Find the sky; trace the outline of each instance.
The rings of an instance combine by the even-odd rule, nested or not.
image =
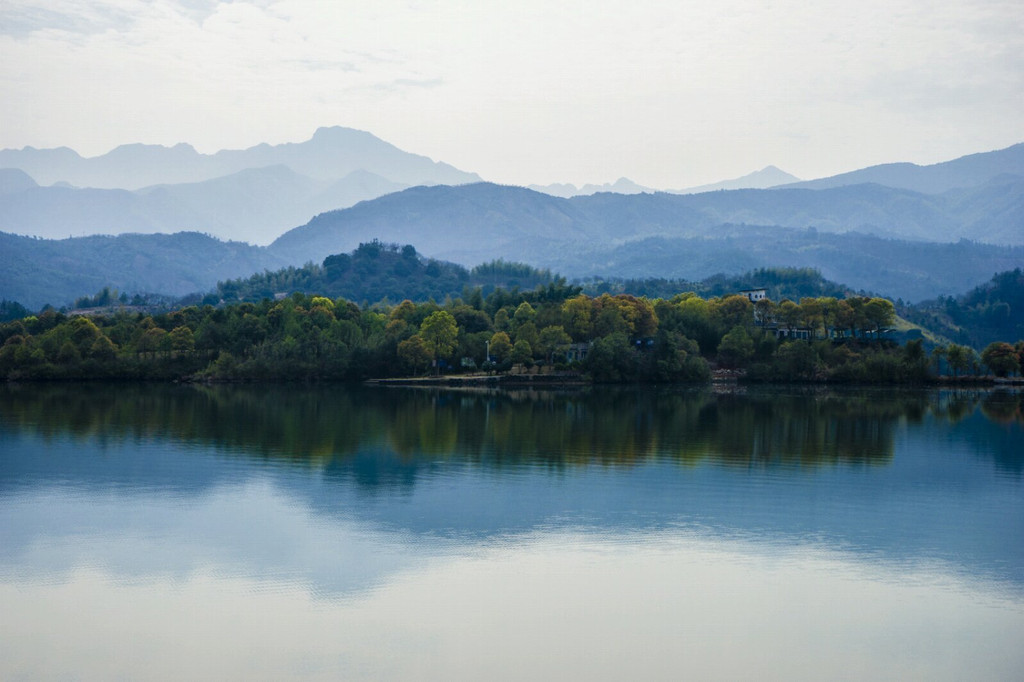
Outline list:
[[[861,0],[857,2],[821,0],[618,1],[308,0],[0,0],[0,148],[67,146],[93,157],[124,143],[189,144],[204,152],[307,140],[319,126],[339,125],[366,130],[399,147],[506,184],[611,182],[623,176],[656,189],[682,188],[740,176],[771,164],[807,180],[894,160],[932,163],[1024,142],[1024,6],[1020,0]]]

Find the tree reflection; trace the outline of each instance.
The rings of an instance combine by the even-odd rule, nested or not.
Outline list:
[[[437,390],[350,387],[70,385],[4,386],[0,391],[0,428],[78,439],[166,439],[308,467],[325,467],[383,453],[414,468],[439,461],[455,461],[496,470],[527,465],[541,465],[555,469],[581,466],[628,467],[654,459],[674,461],[685,467],[707,462],[730,467],[817,467],[843,465],[886,465],[893,457],[895,435],[900,427],[930,418],[953,424],[977,413],[998,424],[1023,424],[1021,394],[1003,391],[885,392],[876,389],[835,392],[819,389],[735,389],[721,392],[705,389],[539,391]]]

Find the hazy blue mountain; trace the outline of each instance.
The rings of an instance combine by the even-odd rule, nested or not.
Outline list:
[[[912,302],[960,293],[990,279],[995,271],[1024,267],[1024,247],[1001,247],[964,241],[951,244],[894,240],[856,233],[833,234],[788,228],[748,226],[719,226],[717,238],[653,238],[630,242],[620,246],[577,253],[567,249],[552,252],[532,263],[571,278],[610,275],[638,278],[656,277],[698,280],[719,273],[734,274],[761,267],[815,267],[829,280],[840,281],[853,288]]]
[[[995,177],[984,185],[976,188],[951,190],[943,196],[953,205],[953,212],[965,227],[964,232],[972,238],[998,244],[1019,244],[1024,242],[1024,176],[1006,174]]]
[[[764,189],[801,181],[800,179],[772,165],[765,168],[737,178],[685,189],[667,191],[674,194],[689,194],[722,190],[745,189]],[[529,184],[528,189],[564,198],[570,198],[578,196],[586,196],[602,192],[625,194],[654,193],[658,190],[640,185],[627,178],[621,178],[614,183],[606,183],[601,185],[589,184],[578,187],[570,183],[558,183],[546,185]]]
[[[372,239],[413,245],[424,254],[462,254],[461,263],[469,265],[499,257],[521,259],[525,253],[532,254],[553,244],[574,243],[588,239],[587,218],[565,200],[522,188],[478,183],[461,186],[415,187],[359,204],[350,208],[318,215],[305,225],[285,233],[270,245],[271,252],[292,263],[318,262],[328,255],[349,251]]]
[[[41,184],[49,185],[62,181],[81,187],[137,189],[151,185],[200,182],[254,168],[284,164],[296,173],[320,180],[338,180],[356,171],[367,171],[399,184],[456,184],[480,181],[479,175],[460,171],[447,164],[435,162],[426,157],[405,152],[367,132],[340,127],[321,128],[306,142],[275,145],[263,144],[243,150],[223,150],[211,155],[201,154],[187,144],[179,144],[172,147],[138,144],[123,145],[102,156],[86,158],[67,148],[40,150],[29,147],[20,150],[0,149],[0,168],[20,168]]]
[[[958,188],[978,187],[1003,174],[1008,174],[1024,176],[1024,142],[1005,149],[969,155],[945,162],[923,166],[910,163],[893,163],[874,166],[825,178],[806,181],[786,186],[814,189],[822,189],[867,183],[876,183],[890,187],[907,189],[928,194],[935,194]]]
[[[459,187],[417,187],[338,211],[329,212],[281,236],[268,249],[290,263],[319,262],[329,254],[346,251],[373,239],[415,245],[423,254],[468,265],[500,257],[526,262],[571,276],[670,277],[696,278],[775,265],[819,268],[828,277],[864,289],[913,300],[962,291],[988,279],[994,271],[1019,267],[1024,261],[1024,249],[982,245],[959,241],[965,228],[954,208],[970,219],[990,187],[938,197],[873,185],[820,190],[737,190],[688,195],[653,194],[629,196],[605,193],[565,200],[525,189],[481,183]],[[1015,203],[1008,199],[1003,232],[1012,231]]]
[[[202,234],[188,233],[149,235],[127,234],[115,237],[99,236],[60,240],[33,239],[0,232],[0,298],[17,301],[34,310],[47,303],[58,306],[70,303],[77,297],[98,291],[106,285],[126,293],[156,293],[179,295],[212,289],[219,280],[250,275],[255,272],[280,267],[283,263],[263,249],[239,242],[223,242]]]
[[[642,186],[623,176],[613,183],[595,184],[586,184],[578,188],[570,183],[558,183],[547,185],[529,185],[528,189],[558,197],[567,198],[578,196],[586,196],[598,193],[607,192],[621,194],[628,194],[651,193],[657,191],[651,188]]]
[[[724,190],[751,189],[765,189],[796,182],[800,182],[798,178],[772,165],[770,165],[760,170],[737,178],[679,190],[672,190],[672,193],[681,194],[690,194]]]
[[[341,179],[332,181],[316,180],[296,173],[285,165],[243,170],[234,174],[201,182],[146,187],[135,191],[62,187],[42,187],[17,183],[18,174],[31,181],[21,170],[0,170],[0,187],[9,187],[8,191],[0,190],[0,231],[49,238],[126,233],[170,233],[185,230],[204,232],[220,238],[267,244],[286,230],[323,211],[350,206],[358,202],[406,187],[365,171],[356,171]]]
[[[20,169],[8,168],[0,168],[0,195],[22,192],[34,188],[38,186],[34,179],[26,173]]]
[[[1012,182],[1003,186],[1005,211],[988,217],[983,211],[992,187],[935,196],[871,184],[822,190],[732,190],[689,195],[656,194],[626,195],[607,193],[563,199],[525,189],[482,183],[457,187],[417,187],[339,211],[328,212],[283,235],[271,245],[272,251],[293,262],[318,261],[330,253],[347,250],[372,239],[414,244],[426,254],[468,264],[499,257],[535,262],[552,250],[590,251],[650,237],[720,238],[718,227],[723,224],[771,225],[794,228],[813,228],[822,232],[859,232],[903,239],[952,242],[965,238],[987,241],[989,236],[1017,244],[1024,243],[1024,231],[1017,229],[1019,206],[1024,188]]]

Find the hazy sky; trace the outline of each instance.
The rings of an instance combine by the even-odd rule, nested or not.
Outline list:
[[[126,142],[191,143],[202,152],[308,139],[318,126],[340,125],[363,129],[403,148],[504,183],[607,182],[622,176],[658,188],[678,188],[738,176],[772,163],[805,179],[888,161],[934,162],[1024,142],[1024,6],[1021,1],[863,0],[736,0],[653,2],[642,0],[537,1],[299,0],[0,0],[0,148],[69,146],[91,157]]]

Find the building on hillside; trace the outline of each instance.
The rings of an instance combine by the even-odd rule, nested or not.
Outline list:
[[[584,343],[574,343],[570,344],[566,351],[566,360],[569,362],[580,362],[585,361],[592,343],[586,342]]]
[[[746,296],[753,304],[760,300],[767,298],[767,290],[764,288],[754,288],[756,289],[740,290],[739,295]]]

